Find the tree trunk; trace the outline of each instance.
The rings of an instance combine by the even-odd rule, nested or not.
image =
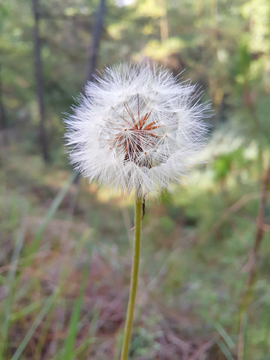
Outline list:
[[[2,84],[1,67],[1,63],[0,65],[0,129],[2,130],[6,130],[7,128],[7,121],[5,109],[3,101],[3,93]]]
[[[167,12],[167,0],[161,0],[161,5],[160,3],[161,9],[160,26],[160,30],[161,42],[163,42],[167,40],[169,36],[169,30]]]
[[[98,51],[100,40],[100,36],[103,24],[104,17],[105,11],[105,0],[100,0],[99,8],[98,9],[96,15],[95,20],[92,37],[92,43],[90,47],[88,63],[88,71],[87,80],[89,81],[93,81],[93,74],[94,76],[97,61]]]
[[[105,11],[106,7],[105,6],[105,0],[100,0],[100,2],[99,7],[97,11],[94,25],[92,35],[92,41],[91,45],[89,49],[88,70],[87,79],[89,82],[93,81],[94,77],[93,77],[95,72],[98,54],[98,52],[100,41],[100,36],[102,28]],[[77,175],[73,183],[79,185],[80,181],[80,175],[78,172]]]
[[[39,19],[38,4],[38,0],[32,0],[32,8],[34,20],[33,38],[34,44],[34,62],[35,68],[36,90],[39,109],[40,122],[39,127],[39,137],[42,155],[45,162],[48,162],[49,158],[48,151],[47,137],[45,125],[45,117],[44,94],[44,90],[42,69],[41,48],[41,44],[39,34]]]

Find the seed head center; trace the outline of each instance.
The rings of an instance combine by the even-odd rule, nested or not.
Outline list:
[[[141,162],[141,158],[143,154],[147,156],[147,151],[145,151],[145,145],[156,147],[156,142],[153,140],[161,137],[153,132],[153,131],[163,125],[159,125],[157,121],[154,121],[146,125],[146,123],[149,118],[151,114],[151,111],[141,117],[137,122],[133,121],[133,125],[128,128],[124,128],[124,134],[123,131],[116,134],[115,137],[114,142],[117,148],[124,153],[124,161],[130,161],[135,163],[140,166]]]

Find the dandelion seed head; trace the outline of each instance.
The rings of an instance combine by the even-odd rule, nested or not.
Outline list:
[[[91,181],[96,180],[100,186],[107,185],[115,191],[120,191],[128,195],[134,190],[141,196],[147,196],[151,194],[157,194],[163,189],[171,190],[171,185],[179,183],[192,163],[194,164],[205,143],[208,126],[203,120],[210,116],[210,103],[200,103],[201,93],[199,93],[196,85],[192,85],[187,81],[181,82],[168,70],[149,63],[143,64],[124,64],[106,69],[101,77],[96,77],[96,82],[87,84],[85,90],[86,95],[81,97],[78,105],[73,108],[73,114],[67,116],[65,120],[67,128],[66,136],[67,144],[70,149],[70,159],[75,168]]]

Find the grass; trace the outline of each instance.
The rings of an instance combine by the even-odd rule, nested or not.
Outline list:
[[[85,269],[83,275],[83,277],[80,290],[79,295],[75,303],[70,320],[68,331],[68,335],[65,341],[64,348],[64,358],[68,360],[72,360],[73,356],[73,353],[74,345],[77,333],[77,324],[79,321],[80,314],[82,306],[83,296],[85,291],[86,283],[88,275],[88,266],[85,265]]]
[[[122,338],[125,312],[128,298],[131,258],[130,229],[133,225],[133,201],[111,196],[107,191],[97,192],[96,188],[82,180],[79,186],[73,184],[74,175],[53,165],[45,168],[37,157],[10,148],[6,148],[9,161],[2,160],[0,198],[1,221],[0,226],[1,245],[0,264],[1,359],[25,360],[93,359],[97,360],[118,359]],[[240,297],[243,291],[248,269],[249,251],[253,244],[258,200],[255,194],[259,191],[255,169],[251,163],[249,181],[245,183],[236,182],[237,176],[232,172],[223,188],[211,178],[211,167],[195,171],[183,190],[173,196],[165,195],[157,202],[148,203],[143,225],[141,272],[135,317],[135,325],[130,348],[130,359],[147,360],[153,359],[220,360],[261,360],[270,358],[269,326],[270,292],[269,272],[270,268],[270,250],[268,232],[262,245],[252,301],[245,313],[241,331],[238,326]],[[232,206],[246,194],[253,194],[248,201],[237,207]],[[239,359],[239,342],[243,351]]]

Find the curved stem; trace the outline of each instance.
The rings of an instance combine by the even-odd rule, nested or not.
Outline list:
[[[130,294],[127,313],[125,328],[124,333],[124,338],[121,356],[121,360],[128,360],[128,353],[129,349],[133,318],[137,287],[139,270],[140,248],[141,234],[142,212],[142,198],[136,195],[135,196],[135,223],[133,251],[133,259],[131,279],[130,290]]]

